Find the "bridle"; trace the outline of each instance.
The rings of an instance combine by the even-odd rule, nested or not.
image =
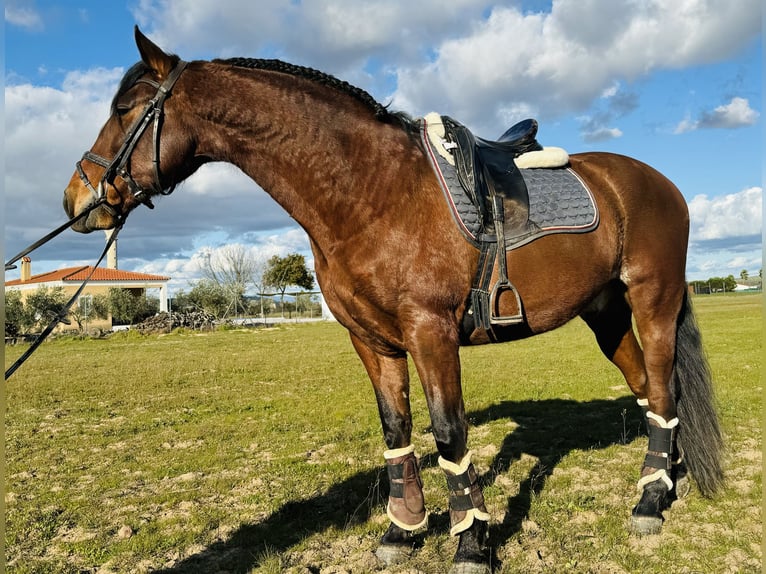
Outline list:
[[[153,194],[167,195],[173,192],[173,187],[163,188],[161,181],[159,138],[165,100],[188,63],[179,59],[175,67],[161,84],[152,80],[143,78],[136,81],[149,84],[157,89],[156,95],[146,105],[140,117],[136,119],[127,132],[124,142],[113,159],[109,160],[90,151],[86,151],[76,165],[79,176],[93,197],[93,201],[78,214],[4,263],[6,271],[15,268],[15,262],[61,233],[100,207],[109,211],[117,219],[114,229],[100,257],[78,289],[65,305],[57,312],[52,313],[52,319],[48,326],[39,334],[31,345],[5,372],[6,381],[38,347],[60,322],[68,324],[67,314],[114,242],[126,219],[128,213],[118,213],[114,206],[107,204],[104,183],[113,184],[115,177],[119,177],[126,182],[134,198],[150,208],[154,207],[150,198]],[[141,187],[132,176],[127,167],[131,155],[140,138],[153,121],[153,153],[154,181],[149,189]],[[106,168],[95,189],[83,169],[81,163],[86,160]]]
[[[117,215],[114,206],[107,204],[105,196],[105,183],[113,184],[115,177],[120,177],[127,185],[135,199],[153,210],[154,206],[150,199],[153,194],[169,195],[175,187],[166,188],[161,185],[160,154],[160,134],[165,100],[188,63],[181,59],[161,84],[150,79],[140,78],[136,83],[146,83],[156,88],[158,92],[145,106],[141,115],[136,119],[128,130],[122,145],[114,157],[110,160],[87,150],[76,164],[77,173],[92,196],[94,204],[99,204],[113,215]],[[154,180],[148,189],[138,184],[128,170],[128,163],[138,141],[151,123],[153,123],[153,156]],[[82,162],[87,160],[106,169],[95,188],[82,167]]]

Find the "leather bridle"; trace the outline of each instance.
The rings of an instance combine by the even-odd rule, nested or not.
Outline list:
[[[110,160],[87,150],[75,166],[79,176],[93,197],[93,204],[99,204],[113,215],[117,215],[115,208],[106,202],[105,191],[105,183],[112,185],[116,177],[120,177],[127,185],[136,200],[152,208],[151,196],[156,194],[165,195],[172,193],[174,186],[168,188],[162,187],[160,164],[160,134],[165,100],[188,63],[181,59],[161,84],[150,79],[142,78],[137,81],[151,85],[157,89],[157,93],[145,106],[142,113],[133,123],[126,133],[124,142],[114,157]],[[150,188],[145,188],[138,184],[129,172],[128,163],[137,143],[148,127],[153,122],[153,155],[154,179]],[[82,162],[87,160],[106,169],[95,188],[82,167]]]

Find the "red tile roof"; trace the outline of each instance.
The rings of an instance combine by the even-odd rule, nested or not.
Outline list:
[[[5,282],[5,286],[13,286],[26,285],[36,283],[59,282],[81,282],[86,279],[93,268],[92,266],[82,266],[62,269],[45,273],[34,275],[27,281],[23,281],[20,279]],[[99,267],[96,270],[90,280],[92,282],[128,282],[132,281],[143,282],[150,282],[169,281],[170,277]]]

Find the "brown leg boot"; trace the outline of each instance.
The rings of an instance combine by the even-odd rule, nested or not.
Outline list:
[[[422,489],[422,483],[419,472],[418,461],[414,453],[414,445],[402,448],[385,451],[384,458],[386,459],[390,490],[387,509],[387,515],[393,523],[404,530],[412,531],[427,525],[427,516]]]

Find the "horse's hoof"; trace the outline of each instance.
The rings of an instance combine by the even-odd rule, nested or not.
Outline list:
[[[642,536],[647,535],[652,535],[660,533],[663,522],[662,518],[653,516],[647,516],[633,515],[631,518],[631,532]]]
[[[472,562],[458,562],[453,564],[452,568],[449,570],[450,574],[490,574],[491,570],[488,564]]]
[[[688,475],[684,475],[683,477],[677,478],[674,486],[675,490],[675,495],[676,499],[681,499],[687,496],[691,489],[691,482]]]
[[[380,544],[375,552],[376,557],[387,567],[400,564],[408,560],[412,553],[412,547],[408,545],[390,544]]]

